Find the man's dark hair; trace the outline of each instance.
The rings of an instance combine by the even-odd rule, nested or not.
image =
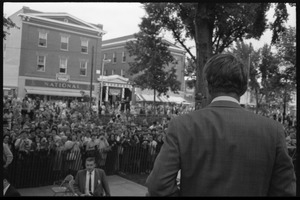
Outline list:
[[[86,159],[86,163],[88,161],[89,162],[94,161],[95,164],[95,158],[93,157],[89,157],[87,158]]]
[[[247,89],[248,74],[248,70],[242,62],[232,54],[217,54],[210,58],[205,65],[203,71],[204,77],[208,84],[208,89],[210,94],[221,93],[234,93],[241,97]]]
[[[3,169],[3,180],[7,180],[7,182],[10,182],[10,176],[7,170],[8,169]]]

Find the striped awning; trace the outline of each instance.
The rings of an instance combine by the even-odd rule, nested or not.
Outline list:
[[[179,104],[186,102],[187,101],[183,98],[182,97],[170,96],[168,99],[169,102],[171,102]]]
[[[154,101],[154,95],[144,94],[136,94],[137,100],[137,101],[141,101],[152,102]],[[162,102],[162,100],[158,97],[156,97],[155,101],[158,102]]]
[[[167,97],[165,96],[159,96],[160,100],[163,102],[168,103],[169,101]]]

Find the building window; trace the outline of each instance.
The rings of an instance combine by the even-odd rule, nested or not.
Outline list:
[[[107,74],[107,70],[104,70],[104,76],[108,75]]]
[[[61,50],[68,50],[69,37],[67,36],[61,36]]]
[[[59,71],[60,74],[67,74],[67,58],[60,58],[60,62]]]
[[[43,47],[47,47],[47,33],[43,32],[39,32],[39,39],[38,46]]]
[[[86,76],[87,74],[87,61],[80,61],[80,76]]]
[[[121,69],[121,76],[125,77],[124,76],[124,71],[125,70]]]
[[[125,52],[122,52],[122,61],[123,63],[126,62],[126,56]]]
[[[106,53],[104,53],[103,56],[103,60],[106,60]]]
[[[84,41],[82,38],[81,43],[81,52],[85,54],[89,53],[88,52],[88,40],[84,39]]]
[[[68,23],[68,19],[64,19],[64,22]]]
[[[116,74],[115,73],[115,70],[113,68],[112,70],[112,75]]]
[[[41,72],[45,72],[45,66],[46,60],[46,56],[40,55],[37,57],[37,71]]]
[[[116,63],[117,62],[116,53],[114,51],[113,56],[113,63]]]

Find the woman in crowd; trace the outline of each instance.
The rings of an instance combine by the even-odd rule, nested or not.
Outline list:
[[[109,149],[107,155],[105,167],[105,171],[107,175],[111,175],[114,174],[116,169],[115,166],[116,161],[117,157],[118,150],[117,141],[115,139],[115,133],[114,135],[111,131],[109,137],[107,140],[107,141],[109,145]]]
[[[12,163],[13,159],[13,154],[10,147],[11,146],[10,141],[10,136],[9,134],[5,134],[4,136],[3,134],[3,167],[4,169],[8,169],[8,166]]]
[[[108,150],[109,152],[109,144],[105,136],[104,137],[104,132],[101,132],[99,138],[98,152],[99,152],[98,166],[103,169],[104,169],[106,161],[107,155]]]

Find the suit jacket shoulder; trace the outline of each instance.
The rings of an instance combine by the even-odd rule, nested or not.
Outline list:
[[[11,185],[10,185],[6,192],[4,196],[10,197],[14,197],[21,196],[21,194]]]

